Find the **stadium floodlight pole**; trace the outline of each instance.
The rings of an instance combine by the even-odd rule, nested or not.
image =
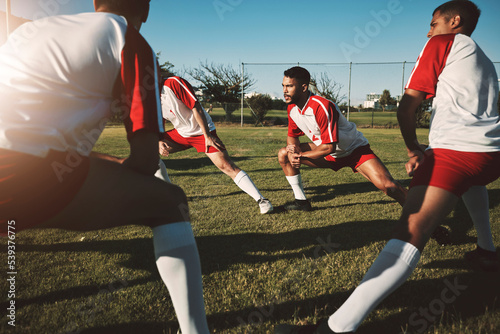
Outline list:
[[[348,89],[348,101],[347,116],[347,120],[349,120],[350,112],[350,107],[351,99],[350,101],[351,89],[351,80],[352,66],[352,62],[350,62],[349,65],[349,72]]]
[[[6,36],[8,37],[10,34],[10,23],[9,21],[11,13],[11,5],[10,0],[6,0]]]
[[[244,121],[243,113],[244,103],[244,62],[242,62],[241,82],[241,127],[243,127]]]

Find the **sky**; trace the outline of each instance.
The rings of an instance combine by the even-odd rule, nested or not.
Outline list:
[[[284,70],[297,64],[306,67],[315,77],[324,73],[342,87],[340,92],[348,101],[349,71],[351,75],[350,105],[360,105],[368,93],[381,93],[385,89],[389,89],[393,97],[399,95],[425,42],[433,10],[445,1],[419,0],[308,0],[152,0],[150,16],[140,31],[156,52],[161,52],[159,60],[161,64],[168,61],[175,66],[173,71],[191,80],[185,70],[198,67],[202,63],[224,64],[240,72],[243,63],[244,70],[257,82],[251,90],[282,98],[281,85]],[[93,0],[11,0],[11,10],[13,15],[34,19],[45,16],[93,11]],[[482,12],[477,28],[472,36],[493,62],[500,62],[499,24],[500,0],[474,0]],[[0,10],[5,10],[6,0],[0,0]],[[500,63],[495,65],[500,74]]]

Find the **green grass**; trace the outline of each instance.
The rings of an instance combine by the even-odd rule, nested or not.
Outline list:
[[[400,213],[399,205],[384,195],[361,176],[346,169],[337,172],[307,168],[302,169],[307,194],[316,209],[312,211],[260,216],[257,204],[228,178],[217,170],[204,155],[188,150],[173,155],[165,160],[172,181],[182,187],[188,196],[201,262],[208,320],[213,333],[272,333],[273,326],[280,323],[309,323],[333,313],[356,286],[387,241]],[[155,268],[150,228],[137,226],[81,233],[58,230],[26,230],[16,234],[16,330],[7,325],[6,313],[2,314],[0,333],[176,333],[177,324],[168,293]],[[428,244],[415,271],[405,284],[380,304],[359,329],[358,333],[500,333],[499,291],[500,273],[490,274],[474,271],[462,259],[463,253],[475,247],[475,233],[463,203],[459,204],[443,223],[453,231],[453,246],[441,247],[433,240]],[[260,190],[275,206],[293,201],[293,195],[277,161],[276,153],[285,143],[286,127],[243,127],[218,124],[218,133],[236,164],[248,173]],[[404,172],[405,150],[398,129],[362,129],[374,149],[395,177],[407,186],[409,180]],[[97,151],[126,157],[128,150],[123,127],[106,128],[96,147]],[[500,245],[500,179],[489,185],[494,242]],[[445,291],[447,284],[456,282],[462,287],[457,296]],[[420,313],[426,309],[443,312],[427,319]],[[1,308],[6,312],[7,296],[3,292]],[[1,291],[8,291],[6,279],[0,282]],[[6,268],[7,252],[2,251],[0,257]],[[426,138],[427,130],[418,130],[419,137]],[[2,249],[7,250],[7,241],[2,238]]]
[[[352,111],[349,116],[349,120],[357,124],[359,128],[376,127],[386,127],[390,128],[397,125],[396,111],[385,111],[387,112],[378,111],[356,112]],[[270,110],[266,115],[265,120],[272,122],[278,118],[286,122],[287,114],[286,110]],[[226,114],[222,108],[214,108],[212,113],[210,114],[214,121],[220,123],[226,123]],[[249,108],[243,108],[243,114],[244,124],[251,125],[255,125],[255,121]],[[241,124],[241,109],[238,109],[233,112],[231,116],[231,122]]]

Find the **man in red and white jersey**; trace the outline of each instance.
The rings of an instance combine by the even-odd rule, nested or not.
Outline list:
[[[164,156],[194,147],[199,152],[204,152],[217,167],[234,181],[236,185],[255,200],[258,204],[262,214],[272,213],[273,208],[269,200],[264,198],[249,176],[243,171],[231,160],[223,143],[217,135],[215,126],[210,116],[204,109],[199,102],[190,83],[184,79],[177,76],[171,76],[165,80],[162,90],[161,101],[164,118],[173,124],[174,129],[166,132],[159,144],[160,154]],[[162,177],[168,180],[167,169],[163,169]]]
[[[0,219],[1,232],[9,234],[33,227],[44,228],[58,228],[80,231],[94,230],[133,224],[152,226],[154,249],[158,270],[170,293],[182,332],[189,333],[208,333],[204,305],[200,265],[197,248],[189,220],[187,199],[181,188],[153,177],[158,167],[158,140],[164,131],[160,102],[160,86],[156,55],[139,31],[149,12],[149,0],[94,0],[96,13],[54,16],[24,24],[11,34],[7,42],[0,49]],[[122,113],[130,146],[130,156],[123,160],[91,152],[113,111]]]
[[[452,210],[461,196],[471,216],[478,236],[476,249],[466,254],[466,258],[474,262],[484,270],[498,270],[499,262],[491,236],[486,185],[500,177],[500,121],[497,107],[498,89],[498,80],[494,66],[479,47],[470,37],[476,26],[480,11],[474,3],[464,0],[453,0],[443,4],[434,10],[428,37],[430,38],[419,57],[409,80],[398,110],[398,119],[410,159],[406,166],[407,173],[413,177],[401,217],[392,237],[372,265],[358,286],[340,308],[326,322],[298,329],[303,333],[343,333],[354,332],[373,309],[387,296],[405,282],[417,265],[421,253],[433,230]],[[417,108],[423,100],[434,96],[428,149],[417,141],[414,116]]]
[[[362,133],[356,129],[356,125],[345,118],[334,103],[320,96],[312,94],[309,90],[310,74],[305,68],[297,66],[284,71],[283,90],[285,99],[288,104],[288,128],[287,147],[283,147],[278,154],[279,162],[292,189],[295,197],[295,202],[284,208],[308,211],[313,210],[305,195],[299,167],[303,164],[311,167],[322,168],[329,168],[336,171],[349,166],[354,172],[358,172],[371,182],[379,189],[403,205],[406,195],[406,191],[391,175],[379,158],[373,153],[367,140]],[[306,135],[312,142],[300,143],[299,137]]]

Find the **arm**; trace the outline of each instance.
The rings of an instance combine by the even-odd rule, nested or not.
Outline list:
[[[334,143],[329,143],[325,144],[322,144],[317,146],[313,149],[309,151],[303,152],[301,156],[301,159],[305,159],[314,160],[323,158],[328,155],[334,152],[336,148],[336,144]]]
[[[209,130],[208,123],[203,110],[199,102],[197,102],[192,110],[194,117],[201,129],[205,138],[206,153],[208,151],[208,147],[211,146],[215,148],[219,151],[224,150],[225,148],[222,142],[217,138],[212,135]]]
[[[410,159],[406,165],[406,169],[409,176],[413,176],[413,171],[418,167],[419,163],[423,157],[424,150],[418,141],[416,134],[416,126],[415,113],[418,107],[424,99],[427,93],[411,89],[406,89],[405,93],[402,98],[397,112],[397,116],[401,133],[404,139],[407,148],[408,156]]]
[[[123,163],[123,165],[139,173],[153,176],[158,168],[158,134],[144,130],[141,130],[132,136],[129,141],[130,143],[130,155]]]
[[[299,138],[289,136],[287,139],[287,147],[288,157],[290,162],[294,168],[299,168],[302,160],[306,159],[313,160],[320,159],[335,151],[336,146],[334,143],[322,144],[315,147],[311,150],[304,152],[301,151]]]

